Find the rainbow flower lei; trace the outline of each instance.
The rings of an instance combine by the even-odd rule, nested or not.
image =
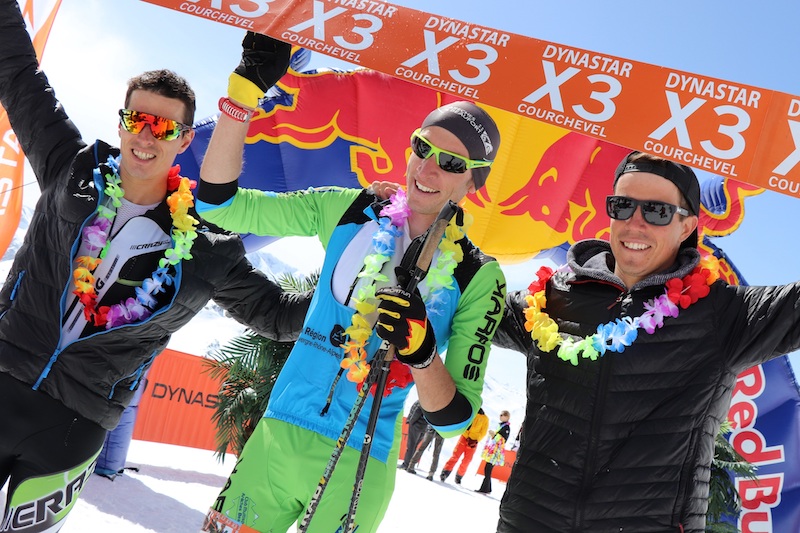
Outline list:
[[[557,356],[577,367],[580,358],[595,360],[604,355],[606,351],[622,352],[636,340],[639,328],[643,329],[650,335],[663,326],[665,317],[677,318],[680,308],[685,309],[710,293],[710,286],[719,278],[719,262],[714,256],[708,255],[701,259],[700,264],[689,274],[681,279],[673,278],[665,283],[665,293],[644,303],[645,312],[638,317],[624,317],[608,323],[599,325],[595,333],[579,340],[561,337],[557,323],[544,311],[546,307],[545,285],[554,272],[548,267],[541,267],[537,273],[537,278],[528,288],[530,294],[525,297],[528,306],[525,310],[525,327],[540,350],[548,352],[558,348]]]
[[[395,239],[401,236],[403,226],[410,213],[404,189],[400,188],[390,198],[390,203],[381,210],[378,221],[379,227],[372,239],[372,245],[375,252],[366,256],[364,260],[364,267],[358,276],[372,280],[359,289],[354,300],[356,308],[349,327],[345,331],[349,339],[343,346],[345,356],[340,367],[348,371],[347,379],[361,386],[370,370],[365,345],[371,335],[373,326],[366,317],[376,311],[378,304],[375,283],[379,281],[388,281],[388,277],[380,272],[383,266],[395,254]],[[438,247],[440,253],[435,264],[429,271],[424,281],[428,289],[428,295],[424,299],[427,312],[433,315],[441,314],[446,300],[444,290],[453,289],[452,278],[454,270],[463,257],[462,248],[454,243],[464,237],[472,218],[465,212],[464,222],[462,227],[455,223],[456,216],[448,225],[443,238]],[[405,387],[412,379],[408,368],[395,359],[391,364],[385,395],[394,387]]]
[[[171,235],[174,245],[165,251],[151,277],[144,280],[141,287],[135,287],[136,298],[132,297],[110,306],[97,307],[97,295],[93,273],[106,255],[110,242],[108,234],[124,194],[119,173],[119,158],[109,157],[107,164],[110,170],[104,174],[106,186],[105,191],[112,200],[113,209],[100,204],[94,221],[82,230],[82,239],[89,252],[97,256],[85,255],[76,258],[77,267],[73,271],[74,293],[83,305],[86,320],[107,329],[145,319],[151,315],[156,302],[155,295],[165,291],[164,287],[173,284],[174,278],[169,272],[169,267],[192,258],[190,251],[197,234],[195,228],[200,222],[187,213],[194,204],[191,191],[197,183],[179,175],[180,165],[173,166],[168,173],[167,184],[168,191],[174,191],[167,199],[173,224]],[[96,178],[102,172],[98,166],[94,171]]]

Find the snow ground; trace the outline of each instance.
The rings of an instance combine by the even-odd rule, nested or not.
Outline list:
[[[67,533],[184,533],[199,531],[206,510],[216,497],[234,463],[232,455],[221,465],[211,451],[133,440],[128,455],[127,465],[138,467],[139,471],[130,471],[112,481],[94,474],[60,532]],[[447,483],[427,481],[424,476],[398,471],[396,489],[385,518],[378,531],[384,533],[443,531],[474,532],[495,532],[500,498],[505,488],[505,483],[493,480],[493,492],[490,496],[476,493],[472,490],[480,485],[482,477],[475,474],[480,459],[475,457],[460,487],[453,484],[451,476]],[[431,459],[429,450],[422,458],[418,472],[426,472]],[[449,456],[450,449],[444,448],[440,457],[440,468]]]

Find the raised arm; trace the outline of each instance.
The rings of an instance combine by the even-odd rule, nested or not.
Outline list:
[[[39,182],[40,187],[44,189],[55,182],[55,178],[68,166],[78,151],[85,146],[77,129],[65,113],[44,73],[39,69],[34,49],[16,0],[0,0],[0,103],[4,106],[15,134]]]
[[[241,61],[229,78],[228,97],[220,100],[221,115],[215,128],[201,167],[201,191],[204,184],[226,184],[235,181],[241,173],[244,143],[249,125],[249,121],[260,100],[268,89],[274,85],[288,70],[291,48],[289,44],[258,33],[248,32],[243,40]]]

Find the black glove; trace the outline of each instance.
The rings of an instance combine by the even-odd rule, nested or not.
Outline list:
[[[473,439],[467,438],[465,438],[467,446],[470,448],[474,448],[477,446],[478,442],[478,441]]]
[[[376,295],[380,302],[378,309],[379,316],[376,331],[381,338],[394,345],[397,349],[397,359],[404,363],[419,369],[429,366],[437,354],[435,336],[432,325],[428,319],[425,307],[421,297],[417,290],[412,294],[398,287],[387,287],[377,291]]]
[[[242,43],[242,58],[240,64],[233,71],[254,83],[264,92],[274,85],[287,71],[290,62],[291,48],[290,44],[265,35],[248,31]]]
[[[258,105],[258,101],[270,87],[277,83],[286,72],[290,63],[291,51],[291,45],[284,42],[262,34],[248,31],[242,42],[242,56],[240,64],[236,67],[229,81],[229,97],[238,102],[253,108]]]

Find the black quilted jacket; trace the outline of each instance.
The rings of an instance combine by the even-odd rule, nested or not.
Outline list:
[[[244,255],[244,248],[239,236],[203,225],[191,251],[194,258],[177,265],[178,286],[167,303],[146,321],[102,331],[58,350],[62,319],[62,298],[72,290],[72,249],[78,239],[81,226],[97,209],[98,191],[91,177],[94,166],[119,152],[100,141],[87,147],[54,95],[43,73],[38,71],[34,54],[15,1],[1,0],[0,5],[0,101],[7,111],[13,128],[39,182],[42,193],[22,247],[18,251],[0,295],[0,370],[64,403],[68,407],[108,429],[113,429],[132,397],[143,372],[168,343],[170,335],[194,317],[211,298],[234,317],[265,336],[282,341],[296,340],[308,305],[307,295],[284,295],[279,287],[253,268]],[[171,223],[165,203],[151,212],[153,218],[164,221],[168,234]]]
[[[799,283],[776,287],[729,286],[717,280],[709,295],[673,317],[666,318],[663,328],[650,335],[640,329],[636,341],[620,353],[608,352],[597,361],[581,360],[577,367],[535,347],[524,326],[525,292],[508,293],[506,312],[493,343],[528,354],[526,417],[518,457],[501,504],[498,532],[538,533],[603,532],[660,533],[703,532],[715,435],[726,416],[737,375],[750,367],[800,347]],[[594,333],[598,324],[642,314],[644,302],[663,293],[665,280],[686,275],[698,261],[697,250],[684,250],[671,273],[651,276],[627,291],[614,275],[609,245],[602,241],[584,241],[571,248],[568,258],[572,272],[556,273],[548,284],[546,310],[557,322],[561,332],[582,337]]]

